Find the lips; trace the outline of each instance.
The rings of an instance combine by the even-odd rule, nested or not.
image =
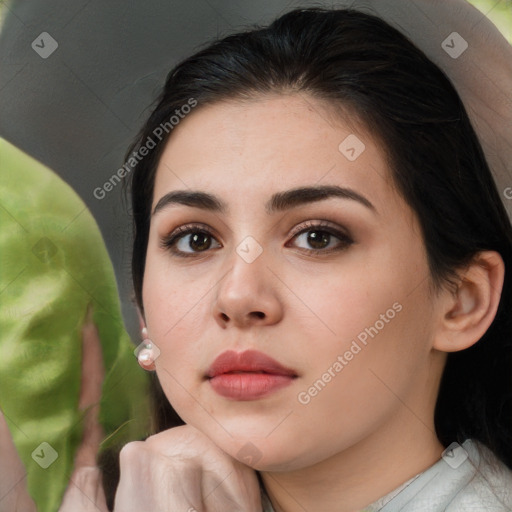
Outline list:
[[[258,351],[250,350],[244,352],[226,351],[217,357],[207,372],[206,377],[215,392],[224,397],[236,400],[253,400],[267,396],[290,384],[297,376],[295,371],[282,365],[270,357]]]
[[[233,351],[226,351],[216,358],[207,373],[207,377],[211,378],[221,374],[240,372],[262,373],[287,376],[296,376],[296,373],[291,369],[285,367],[270,357],[260,352],[252,350],[248,350],[240,353]]]

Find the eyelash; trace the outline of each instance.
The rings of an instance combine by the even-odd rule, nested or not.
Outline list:
[[[334,248],[326,249],[306,249],[302,248],[301,250],[309,254],[329,254],[333,252],[342,251],[352,244],[353,240],[346,234],[338,230],[323,222],[315,223],[309,220],[292,233],[292,240],[300,235],[309,231],[319,231],[335,237],[340,240],[340,245]],[[197,224],[180,226],[172,233],[162,238],[160,242],[160,247],[169,251],[172,255],[185,258],[194,257],[199,254],[205,253],[209,250],[189,253],[176,250],[175,245],[179,240],[189,234],[199,233],[213,237],[213,235],[209,229],[204,228]]]

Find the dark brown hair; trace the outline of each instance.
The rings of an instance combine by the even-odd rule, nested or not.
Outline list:
[[[378,17],[349,9],[329,10],[318,8],[292,10],[276,20],[268,28],[254,28],[216,41],[177,65],[170,72],[155,108],[129,151],[128,155],[144,144],[157,128],[193,97],[200,106],[227,100],[241,100],[271,93],[305,93],[354,112],[385,149],[393,180],[399,192],[416,213],[421,226],[434,290],[456,284],[456,272],[470,262],[480,250],[499,251],[505,263],[505,281],[497,314],[490,328],[478,342],[466,350],[449,353],[440,388],[434,418],[437,436],[444,446],[470,438],[483,442],[512,469],[512,228],[477,137],[458,94],[445,74],[403,35]],[[135,294],[142,312],[142,288],[156,169],[165,144],[172,134],[171,130],[132,171],[131,194],[134,224],[134,239],[132,265]],[[158,430],[180,422],[160,391]]]

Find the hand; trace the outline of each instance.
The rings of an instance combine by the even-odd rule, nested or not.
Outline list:
[[[101,482],[101,471],[96,465],[96,458],[103,435],[102,429],[98,418],[104,372],[101,344],[97,329],[92,320],[92,310],[88,309],[86,320],[82,329],[82,360],[81,389],[78,408],[82,411],[86,410],[82,442],[75,456],[74,469],[60,508],[58,512],[108,512],[106,501]]]
[[[115,499],[114,512],[227,512],[258,512],[262,511],[259,486],[255,471],[229,456],[197,429],[188,424],[170,429],[150,437],[145,442],[137,441],[126,444],[120,452],[121,476]]]

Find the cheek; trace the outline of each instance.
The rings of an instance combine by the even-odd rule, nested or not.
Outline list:
[[[428,355],[431,318],[429,311],[431,307],[428,297],[428,268],[420,253],[415,257],[390,250],[379,252],[375,259],[357,267],[357,271],[340,273],[343,277],[318,286],[299,289],[297,295],[306,297],[317,315],[307,324],[301,319],[301,332],[309,333],[303,338],[304,344],[301,348],[311,365],[310,379],[319,379],[342,356],[343,374],[351,374],[351,383],[367,378],[372,368],[401,388],[418,366]],[[311,339],[316,335],[315,344],[307,343],[306,338]],[[408,265],[399,265],[400,261],[410,261]]]
[[[190,322],[189,311],[194,316],[194,307],[201,302],[201,298],[204,294],[201,286],[197,286],[196,280],[192,278],[189,271],[180,271],[170,264],[166,257],[153,251],[148,251],[143,284],[143,299],[148,330],[152,336],[165,340],[170,337],[175,336],[174,329],[180,329],[182,325]]]
[[[365,329],[372,327],[378,321],[379,332],[398,316],[396,309],[400,309],[399,305],[392,306],[400,300],[402,294],[395,275],[389,270],[386,274],[380,266],[375,272],[367,266],[357,269],[353,272],[340,271],[335,279],[331,277],[313,285],[305,282],[300,288],[297,283],[293,289],[297,296],[305,298],[304,302],[311,305],[310,315],[312,319],[307,329],[310,335],[316,332],[321,335],[327,344],[332,343],[340,350],[361,334],[360,338],[364,343]],[[384,314],[384,320],[380,319]]]
[[[192,368],[198,365],[198,358],[199,348],[193,340],[201,339],[201,333],[207,306],[201,287],[193,286],[195,284],[180,280],[180,274],[176,272],[171,273],[166,266],[159,261],[153,261],[148,257],[147,271],[144,277],[143,294],[146,322],[149,334],[153,342],[160,349],[160,356],[156,362],[158,369],[163,372],[167,371],[170,375],[183,380],[184,376],[192,374]]]

